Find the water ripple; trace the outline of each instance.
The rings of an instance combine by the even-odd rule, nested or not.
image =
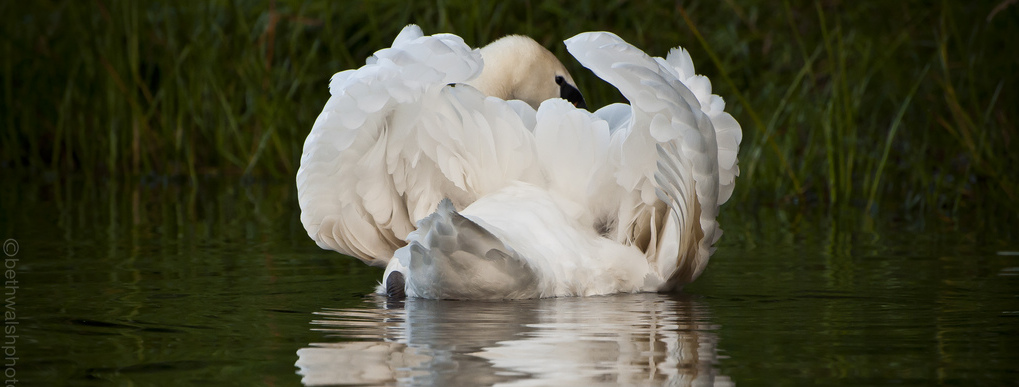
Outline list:
[[[383,299],[370,299],[365,308],[323,309],[315,314],[312,330],[324,332],[328,342],[314,343],[298,351],[297,367],[305,385],[380,384],[420,385],[471,385],[494,384],[513,386],[550,385],[566,386],[615,385],[732,385],[731,380],[715,369],[719,359],[718,340],[707,306],[693,297],[635,294],[618,296],[494,302],[442,301],[412,299],[395,305]]]

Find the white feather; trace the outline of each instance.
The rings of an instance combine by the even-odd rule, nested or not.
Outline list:
[[[395,271],[405,275],[407,295],[434,298],[523,298],[670,290],[694,280],[704,269],[721,232],[715,219],[720,205],[730,197],[738,168],[736,157],[742,133],[739,124],[725,111],[721,98],[711,94],[710,80],[695,73],[688,52],[675,48],[666,59],[650,57],[609,32],[584,33],[566,41],[567,49],[585,66],[616,87],[632,103],[608,105],[592,114],[558,98],[558,82],[573,79],[549,52],[524,36],[503,39],[479,51],[468,48],[458,36],[444,34],[424,36],[416,26],[407,26],[395,40],[392,48],[380,50],[362,68],[338,73],[330,82],[331,97],[308,137],[297,180],[303,224],[319,245],[387,268],[384,281]]]

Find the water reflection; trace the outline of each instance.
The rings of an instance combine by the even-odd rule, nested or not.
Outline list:
[[[323,309],[312,323],[331,342],[315,343],[298,351],[297,367],[305,385],[347,384],[468,385],[587,385],[606,384],[641,385],[733,385],[729,377],[717,374],[718,339],[705,304],[692,297],[651,294],[635,294],[603,297],[487,302],[411,300],[396,305],[381,299],[370,299],[368,308],[346,309]]]

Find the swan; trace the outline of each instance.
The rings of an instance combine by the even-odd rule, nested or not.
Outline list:
[[[584,66],[617,88],[631,104],[614,103],[591,113],[570,74],[554,55],[528,37],[511,36],[474,50],[453,34],[424,35],[419,27],[410,24],[399,33],[391,47],[375,52],[361,68],[339,72],[330,79],[330,97],[306,139],[296,179],[302,222],[310,237],[320,246],[386,269],[377,292],[391,296],[445,299],[507,299],[579,296],[676,290],[697,278],[704,269],[722,232],[716,220],[720,205],[730,198],[738,172],[737,153],[743,132],[704,76],[697,75],[687,50],[673,48],[666,58],[653,58],[609,32],[585,32],[565,41],[567,50]]]

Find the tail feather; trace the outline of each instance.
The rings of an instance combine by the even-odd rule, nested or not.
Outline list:
[[[410,254],[397,254],[410,262],[402,262],[409,270],[406,283],[408,294],[427,298],[450,299],[487,299],[532,298],[539,296],[537,275],[516,253],[485,228],[455,211],[450,199],[443,199],[439,204],[436,212],[420,221],[417,229],[408,236]]]

